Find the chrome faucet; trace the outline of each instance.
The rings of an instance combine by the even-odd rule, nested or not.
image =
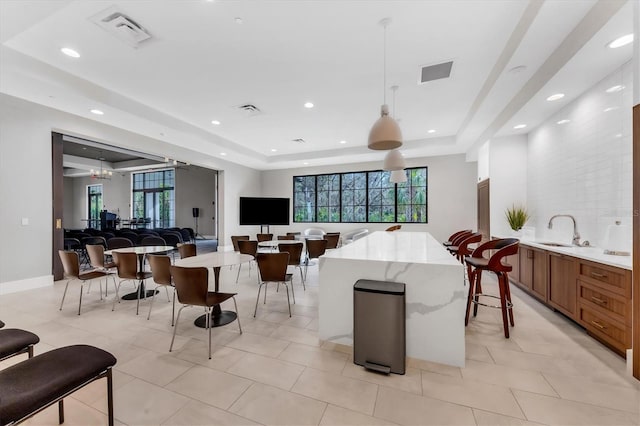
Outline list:
[[[552,222],[555,218],[560,217],[566,217],[570,218],[573,222],[573,235],[572,244],[578,246],[580,246],[580,235],[577,229],[576,220],[574,216],[566,214],[559,214],[551,217],[548,224],[548,229],[552,229]]]

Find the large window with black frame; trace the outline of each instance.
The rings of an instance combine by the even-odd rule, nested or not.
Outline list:
[[[390,181],[391,172],[378,170],[314,175],[293,176],[294,222],[307,222],[380,223],[427,223],[428,219],[427,199],[428,187],[428,167],[406,168],[407,182],[395,183]]]
[[[175,169],[167,169],[148,172],[137,173],[133,173],[133,190],[132,217],[145,220],[147,227],[160,228],[175,227]]]

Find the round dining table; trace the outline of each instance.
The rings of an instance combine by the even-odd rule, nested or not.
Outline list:
[[[182,259],[176,260],[174,265],[184,267],[212,267],[214,273],[215,291],[219,292],[220,271],[223,266],[231,266],[249,262],[255,258],[251,255],[234,252],[211,252]],[[230,311],[222,311],[219,304],[212,308],[210,326],[217,327],[225,325],[235,320],[237,316],[236,312]],[[193,322],[197,327],[206,328],[206,315],[202,315]]]
[[[263,248],[269,248],[273,249],[277,248],[279,244],[296,244],[300,243],[304,244],[304,241],[298,240],[266,240],[268,241],[264,241],[258,242],[258,247]]]
[[[171,246],[138,246],[134,247],[128,247],[108,250],[103,253],[106,255],[111,255],[114,253],[136,253],[138,260],[138,271],[141,272],[144,270],[144,258],[146,254],[160,253],[170,251],[175,248]],[[122,296],[122,300],[135,300],[139,298],[152,297],[157,290],[145,290],[144,280],[141,280],[140,287],[137,291]]]

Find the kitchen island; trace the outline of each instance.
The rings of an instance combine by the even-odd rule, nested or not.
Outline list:
[[[331,250],[319,259],[319,336],[321,340],[348,345],[353,345],[353,286],[358,279],[400,282],[406,284],[406,353],[408,357],[431,361],[456,366],[464,366],[465,356],[465,334],[464,319],[468,289],[465,285],[463,266],[436,240],[427,232],[375,232],[340,248]]]

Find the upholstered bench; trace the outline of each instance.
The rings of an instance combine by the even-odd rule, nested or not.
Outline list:
[[[63,398],[97,379],[107,377],[108,413],[108,422],[110,426],[114,425],[113,408],[113,397],[112,368],[116,363],[116,357],[103,350],[89,345],[75,345],[55,349],[24,361],[0,371],[0,426],[18,424],[57,402],[59,406],[59,424],[64,423],[64,413]]]
[[[0,361],[24,353],[28,353],[29,358],[33,357],[33,346],[39,342],[40,338],[36,335],[27,331],[18,329],[2,329],[0,332]]]

